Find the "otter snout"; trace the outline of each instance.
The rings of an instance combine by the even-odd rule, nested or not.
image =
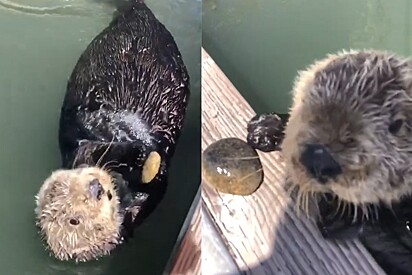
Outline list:
[[[99,201],[104,193],[104,189],[99,180],[95,179],[91,181],[89,185],[89,192],[91,197],[97,199]]]
[[[339,163],[333,158],[324,145],[316,144],[307,144],[304,149],[301,155],[300,160],[302,164],[307,170],[311,176],[324,185],[330,178],[334,178],[342,173],[342,169]]]

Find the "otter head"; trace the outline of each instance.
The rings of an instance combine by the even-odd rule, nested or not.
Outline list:
[[[75,259],[77,261],[85,261],[108,254],[119,242],[122,219],[119,214],[119,203],[111,176],[103,170],[95,167],[88,167],[69,170],[57,170],[45,181],[36,197],[37,206],[35,211],[38,225],[45,240],[50,250],[58,259],[63,260]]]
[[[360,206],[382,202],[389,205],[412,191],[412,66],[410,62],[385,52],[369,51],[351,51],[329,56],[321,61],[317,62],[299,75],[294,87],[294,100],[290,113],[290,118],[285,130],[285,138],[282,145],[282,151],[285,158],[288,174],[293,184],[299,187],[300,195],[327,193],[333,194],[341,201]]]

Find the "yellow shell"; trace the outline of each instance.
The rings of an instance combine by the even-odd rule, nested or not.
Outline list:
[[[152,181],[155,177],[159,171],[161,162],[161,158],[158,152],[152,151],[149,155],[143,167],[142,172],[142,183],[148,183]]]

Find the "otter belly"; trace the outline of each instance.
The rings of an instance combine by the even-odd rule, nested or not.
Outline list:
[[[117,112],[113,112],[102,110],[90,113],[84,112],[78,117],[83,121],[86,132],[87,131],[93,136],[95,140],[106,142],[132,142],[137,140],[141,141],[144,145],[149,146],[153,144],[155,138],[150,134],[151,128],[141,117],[139,113],[126,110],[125,111],[121,110]]]

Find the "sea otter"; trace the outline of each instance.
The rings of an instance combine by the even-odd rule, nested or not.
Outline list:
[[[49,249],[60,260],[86,261],[108,254],[118,244],[132,235],[134,227],[138,225],[154,210],[166,191],[168,168],[181,132],[189,99],[189,76],[178,48],[171,34],[142,1],[130,0],[127,5],[119,5],[119,11],[111,23],[89,45],[80,57],[69,79],[60,117],[59,134],[59,143],[62,159],[62,169],[54,172],[43,184],[36,198],[37,207],[35,211],[38,225]]]
[[[359,237],[385,271],[390,274],[412,274],[412,236],[409,228],[412,217],[412,61],[388,52],[373,50],[356,51],[352,50],[328,56],[322,60],[316,62],[298,75],[293,90],[293,102],[288,116],[278,117],[278,122],[253,128],[259,130],[262,136],[248,141],[255,148],[271,146],[267,144],[270,140],[280,141],[275,138],[265,137],[269,132],[270,127],[285,127],[284,133],[277,137],[283,139],[279,148],[284,156],[289,182],[298,189],[297,204],[305,204],[309,197],[314,198],[319,210],[318,225],[325,238],[344,239]],[[252,131],[249,131],[249,135],[258,135]]]

